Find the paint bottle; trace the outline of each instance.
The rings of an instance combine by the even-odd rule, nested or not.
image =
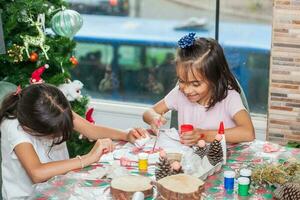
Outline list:
[[[139,153],[138,156],[138,168],[140,173],[143,174],[147,173],[148,169],[148,156],[150,156],[146,153]]]
[[[189,124],[182,124],[180,127],[180,134],[184,134],[185,132],[189,132],[194,130],[194,129],[193,125]]]
[[[222,120],[219,125],[218,134],[219,135],[223,136],[222,137],[222,138],[220,142],[222,146],[223,156],[223,164],[226,164],[227,154],[226,146],[225,133],[224,124]]]
[[[240,170],[240,177],[244,177],[249,178],[250,182],[251,185],[251,177],[252,173],[251,169],[245,168],[244,168]]]
[[[234,184],[235,172],[233,171],[224,171],[224,188],[226,191],[226,193],[233,193],[234,189]]]
[[[249,178],[243,177],[239,177],[238,180],[238,195],[241,196],[248,196],[249,186],[250,186],[250,182]]]

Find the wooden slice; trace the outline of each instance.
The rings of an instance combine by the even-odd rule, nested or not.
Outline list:
[[[160,195],[160,199],[173,200],[199,200],[204,189],[204,182],[201,180],[195,177],[189,175],[183,174],[177,174],[179,175],[174,175],[163,178],[156,182],[157,189]]]
[[[175,161],[181,162],[182,156],[182,154],[178,153],[167,153],[167,157],[170,162],[173,163]]]
[[[143,192],[145,196],[145,198],[147,197],[151,197],[153,194],[153,187],[151,184],[151,179],[143,176],[137,176],[127,175],[129,176],[124,176],[116,178],[111,181],[111,190],[112,196],[114,200],[131,200],[134,193],[138,191]]]

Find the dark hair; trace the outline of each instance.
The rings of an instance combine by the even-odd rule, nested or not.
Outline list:
[[[185,74],[186,78],[189,71],[193,72],[193,68],[202,75],[208,83],[212,90],[211,91],[212,96],[209,103],[208,108],[209,109],[219,102],[226,98],[229,89],[233,89],[240,93],[241,91],[236,80],[234,76],[231,72],[227,63],[222,47],[213,39],[197,38],[191,46],[184,48],[178,48],[175,61],[176,63],[176,68],[183,67],[186,75]]]
[[[59,89],[54,86],[46,84],[34,84],[25,88],[18,94],[11,93],[3,100],[2,105],[0,111],[0,123],[5,119],[18,119],[21,126],[25,131],[32,135],[37,136],[53,136],[53,145],[59,144],[63,142],[68,140],[73,129],[73,118],[71,108],[67,100],[64,95]]]

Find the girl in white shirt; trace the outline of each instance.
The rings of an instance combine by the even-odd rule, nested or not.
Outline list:
[[[69,171],[89,165],[98,161],[103,154],[112,151],[113,147],[111,139],[128,141],[132,142],[136,139],[145,136],[145,130],[139,129],[133,129],[128,134],[122,131],[106,127],[93,125],[72,111],[68,101],[60,90],[53,86],[45,84],[35,84],[27,87],[21,91],[11,94],[3,101],[0,111],[0,122],[2,161],[2,179],[3,183],[2,190],[3,199],[24,199],[28,197],[32,191],[32,184],[43,182],[57,175],[64,174]],[[69,157],[65,142],[69,139],[73,129],[90,139],[97,140],[93,148],[88,154],[69,159]],[[112,138],[110,139],[99,139],[101,138]]]

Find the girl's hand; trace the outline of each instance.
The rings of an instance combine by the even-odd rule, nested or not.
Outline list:
[[[145,129],[141,128],[133,128],[135,129],[131,129],[127,135],[127,141],[128,141],[133,144],[135,141],[136,140],[141,138],[145,138],[147,134],[147,131]]]
[[[198,141],[204,137],[204,135],[203,134],[199,134],[199,132],[195,130],[192,131],[186,132],[185,132],[180,135],[180,139],[181,143],[185,145],[190,146],[197,144]]]
[[[114,146],[111,139],[98,139],[95,144],[94,146],[91,150],[86,156],[88,159],[88,165],[99,161],[101,156],[106,153],[108,153],[114,150]]]
[[[150,124],[152,132],[156,135],[157,135],[158,131],[159,128],[167,123],[167,122],[166,118],[162,115],[160,115],[156,113],[156,115],[154,115],[152,120]]]

